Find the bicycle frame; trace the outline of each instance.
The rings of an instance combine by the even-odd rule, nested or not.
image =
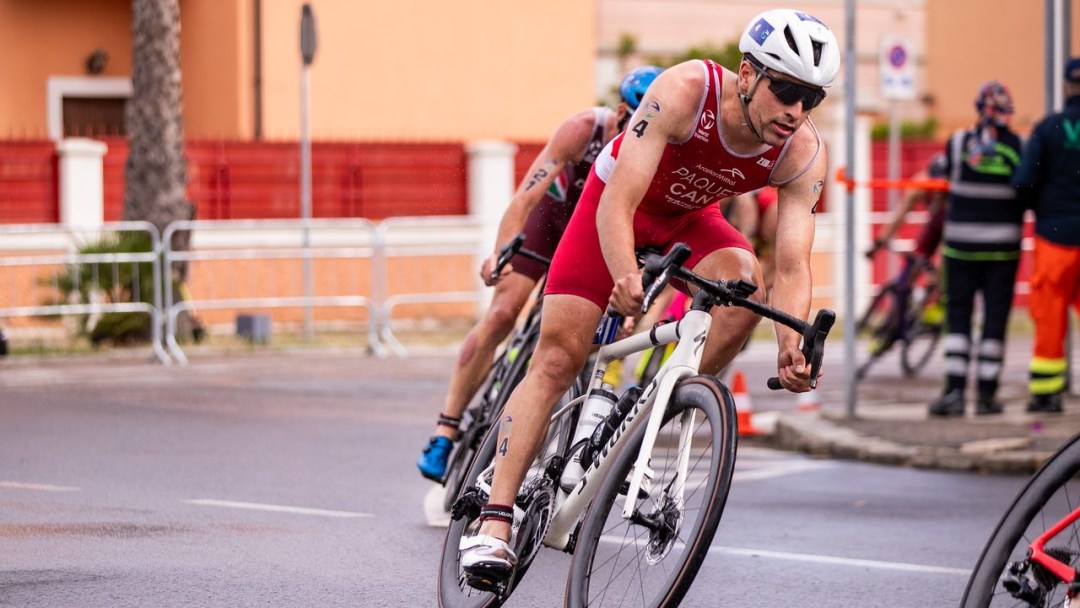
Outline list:
[[[633,471],[623,510],[623,518],[629,518],[633,515],[634,499],[637,495],[648,464],[648,459],[662,423],[666,407],[677,383],[683,379],[697,374],[701,362],[702,348],[712,322],[711,314],[698,310],[690,310],[681,321],[664,325],[647,332],[642,332],[601,347],[597,355],[588,391],[553,414],[552,421],[570,411],[585,399],[590,391],[600,386],[608,365],[613,361],[655,346],[678,342],[672,354],[647,387],[607,444],[599,451],[597,461],[589,466],[576,486],[569,493],[557,488],[554,514],[543,545],[561,550],[566,549],[578,520],[595,496],[601,480],[609,473],[614,455],[625,448],[625,439],[646,419],[641,415],[648,411],[647,428]],[[679,443],[679,459],[676,479],[685,480],[689,456],[684,447],[690,438],[694,413],[686,412]],[[676,490],[677,499],[681,502],[683,485],[681,481]]]
[[[1080,508],[1077,508],[1059,522],[1035,539],[1031,544],[1031,553],[1029,560],[1042,566],[1066,583],[1078,581],[1079,571],[1043,552],[1047,542],[1080,519]]]

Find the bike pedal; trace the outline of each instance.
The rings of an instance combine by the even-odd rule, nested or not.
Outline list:
[[[501,595],[505,590],[507,582],[512,574],[512,570],[509,572],[503,569],[477,569],[475,567],[473,572],[462,572],[462,578],[466,585],[479,591],[493,593]]]

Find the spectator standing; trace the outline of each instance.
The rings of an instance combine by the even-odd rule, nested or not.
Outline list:
[[[1021,138],[1007,126],[1013,112],[1011,93],[1000,81],[989,81],[981,86],[975,100],[979,120],[973,128],[955,132],[949,139],[945,151],[949,193],[943,236],[943,251],[946,306],[946,335],[944,344],[946,376],[943,394],[929,406],[931,416],[962,416],[965,411],[965,396],[969,363],[973,349],[972,322],[976,294],[982,295],[983,325],[976,353],[977,401],[975,415],[1000,414],[1004,408],[996,398],[1004,356],[1004,342],[1015,289],[1015,279],[1020,257],[1024,207],[1016,200],[1016,192],[1009,182],[1019,164],[1022,146]]]
[[[1035,210],[1034,266],[1029,303],[1029,311],[1035,324],[1034,352],[1029,369],[1029,390],[1031,398],[1027,406],[1028,412],[1062,412],[1062,396],[1067,383],[1067,366],[1064,344],[1068,323],[1068,307],[1071,303],[1080,313],[1080,58],[1073,58],[1067,63],[1064,77],[1066,101],[1064,111],[1048,116],[1036,125],[1013,180],[1021,199]]]

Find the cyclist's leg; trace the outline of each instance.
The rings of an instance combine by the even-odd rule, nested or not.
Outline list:
[[[449,456],[458,432],[458,424],[466,407],[483,380],[491,365],[496,349],[512,330],[515,322],[528,299],[536,281],[532,278],[513,271],[498,283],[490,306],[478,324],[467,334],[451,379],[447,397],[437,423],[436,432],[425,445],[417,461],[417,466],[424,477],[439,481],[445,476]]]
[[[459,417],[490,366],[498,345],[503,342],[512,330],[536,283],[534,278],[513,272],[497,283],[491,304],[480,321],[467,335],[464,341],[451,379],[443,413],[449,416]],[[440,434],[451,435],[440,430]]]
[[[559,294],[547,294],[545,299],[540,338],[525,378],[511,395],[501,415],[494,474],[489,504],[512,506],[522,481],[535,456],[548,427],[552,407],[559,397],[570,387],[592,348],[591,339],[601,314],[599,307],[592,302],[576,296]],[[486,520],[480,533],[507,540],[510,532],[510,522]]]
[[[539,448],[548,427],[551,410],[558,398],[571,386],[592,348],[592,337],[612,289],[613,282],[605,264],[595,221],[597,204],[604,185],[598,180],[589,179],[549,268],[539,340],[526,376],[511,394],[500,418],[493,480],[487,507],[494,511],[511,512],[521,483]],[[479,533],[498,549],[501,542],[510,539],[511,523],[504,517],[482,517]],[[467,572],[476,560],[475,553],[485,553],[482,549],[461,554],[463,567]],[[497,562],[499,555],[486,554],[482,556],[488,563]],[[514,560],[508,559],[498,566],[501,572]]]
[[[546,267],[537,261],[519,254],[511,259],[513,271],[496,285],[492,303],[480,322],[466,337],[449,388],[443,413],[449,416],[459,418],[473,395],[480,385],[493,359],[496,348],[503,342],[512,330],[533,289],[547,271]],[[526,246],[533,252],[550,259],[569,220],[568,206],[546,196],[528,217],[524,230]],[[453,437],[453,430],[440,426],[439,435]]]

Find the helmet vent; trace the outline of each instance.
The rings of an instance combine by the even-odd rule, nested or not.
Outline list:
[[[818,41],[811,41],[812,45],[813,59],[813,63],[816,67],[821,65],[821,59],[823,44]],[[784,33],[787,44],[796,55],[799,55],[799,50],[797,47],[794,36],[789,25],[784,28]]]

